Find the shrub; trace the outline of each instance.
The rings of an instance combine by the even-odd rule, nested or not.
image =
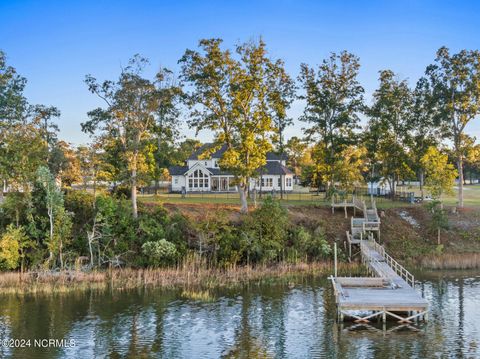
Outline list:
[[[300,227],[296,234],[296,241],[295,245],[303,255],[306,255],[309,260],[313,260],[324,259],[328,258],[332,254],[332,250],[328,242],[325,237],[325,233],[322,227],[317,227],[312,235],[304,227]]]
[[[94,202],[95,200],[94,195],[86,191],[76,190],[71,190],[66,193],[64,200],[65,209],[69,212],[72,212],[74,217],[74,223],[76,228],[81,229],[84,225],[92,220],[94,216]]]
[[[235,227],[229,220],[224,211],[217,211],[208,215],[197,224],[198,242],[198,249],[206,253],[212,263],[225,267],[236,264],[240,261],[244,250],[243,243],[239,237]]]
[[[175,213],[170,217],[165,225],[165,239],[172,243],[176,246],[179,256],[183,257],[187,253],[188,241],[189,238],[192,237],[193,230],[191,221],[190,221],[180,213]]]
[[[142,250],[143,254],[147,256],[149,261],[149,265],[158,266],[173,264],[178,254],[176,248],[174,244],[164,239],[162,239],[158,241],[151,241],[147,242],[142,245]]]
[[[5,233],[1,236],[0,241],[0,268],[8,270],[15,269],[17,268],[19,263],[20,257],[20,243],[24,242],[28,239],[25,234],[21,228],[16,228],[12,225],[9,225]]]
[[[71,235],[73,240],[71,241],[70,248],[73,252],[74,256],[80,254],[86,254],[85,250],[87,247],[87,231],[91,231],[91,227],[95,216],[95,205],[94,207],[95,199],[93,194],[82,190],[71,190],[66,193],[64,200],[64,203],[66,211],[73,214],[72,219],[72,233]]]
[[[440,245],[441,243],[441,230],[443,229],[445,230],[449,228],[448,216],[443,208],[443,204],[439,201],[436,200],[431,202],[426,205],[427,210],[431,212],[431,217],[430,228],[432,232],[437,232],[437,244]]]
[[[260,262],[264,263],[278,260],[286,242],[289,224],[287,211],[278,201],[269,196],[257,210],[246,216],[242,228],[243,235],[247,246],[247,261]]]
[[[8,224],[13,223],[17,226],[26,224],[28,220],[28,216],[29,208],[31,201],[30,195],[28,193],[16,192],[11,192],[6,196],[4,201],[0,207],[0,225],[6,226]]]
[[[140,217],[139,222],[139,233],[143,241],[153,241],[159,238],[165,238],[165,232],[163,227],[159,221],[152,216],[147,215]]]
[[[112,196],[119,199],[131,199],[131,188],[125,185],[119,185],[121,186],[114,187],[112,188],[111,193]]]

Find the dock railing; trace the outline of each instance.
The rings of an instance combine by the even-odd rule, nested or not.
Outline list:
[[[382,256],[389,267],[398,275],[409,285],[413,288],[415,288],[415,279],[413,275],[403,266],[399,263],[385,251],[384,247],[378,243],[374,240],[370,240],[373,244],[374,249]]]

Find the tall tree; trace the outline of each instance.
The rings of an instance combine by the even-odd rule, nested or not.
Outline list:
[[[59,115],[58,109],[41,105],[29,105],[23,94],[27,82],[25,78],[19,75],[13,67],[6,64],[6,58],[4,53],[0,51],[0,179],[2,186],[0,196],[3,195],[3,188],[7,183],[14,189],[21,189],[28,192],[35,179],[36,170],[42,164],[46,164],[49,160],[49,146],[56,141],[55,132],[58,128],[51,120]]]
[[[470,184],[474,184],[474,178],[476,175],[477,179],[480,172],[480,144],[476,144],[476,138],[471,136],[464,136],[466,137],[463,142],[464,144],[465,157],[464,164],[464,172],[465,170],[464,178],[468,174],[470,180]]]
[[[426,172],[426,185],[433,199],[441,201],[444,193],[451,194],[453,193],[453,187],[457,172],[452,164],[448,162],[448,155],[440,152],[436,147],[432,146],[428,148],[425,154],[421,159],[422,164],[425,168]]]
[[[190,139],[188,138],[177,144],[174,147],[173,153],[169,154],[172,159],[174,165],[184,165],[189,156],[203,145],[199,140],[195,139]]]
[[[48,267],[54,258],[54,254],[58,251],[60,254],[60,261],[62,269],[63,267],[63,259],[61,250],[62,246],[62,236],[58,236],[55,230],[58,226],[58,219],[63,222],[64,209],[63,204],[63,194],[56,184],[53,176],[46,166],[40,166],[36,172],[38,184],[42,187],[45,193],[45,204],[47,211],[49,222],[49,234],[47,244],[49,251],[49,256],[47,262]]]
[[[179,136],[179,119],[180,113],[178,105],[178,101],[182,95],[182,91],[176,82],[172,72],[166,69],[162,69],[157,75],[158,87],[161,91],[162,101],[163,105],[158,109],[157,118],[153,131],[154,133],[152,152],[154,163],[152,172],[152,176],[156,183],[156,191],[158,187],[158,181],[164,179],[167,168],[173,165],[172,156],[172,148],[175,141]]]
[[[357,79],[360,66],[359,58],[343,50],[340,54],[332,53],[328,59],[323,60],[317,71],[305,64],[301,64],[301,72],[299,79],[305,91],[299,98],[306,100],[306,106],[301,120],[311,124],[311,127],[305,130],[307,137],[317,142],[317,147],[321,147],[322,151],[313,151],[317,154],[324,158],[313,158],[316,162],[325,164],[324,169],[329,188],[329,192],[335,188],[335,184],[338,179],[341,154],[344,149],[354,143],[355,133],[359,120],[359,114],[363,108],[363,96],[364,90]]]
[[[301,172],[301,167],[303,160],[307,155],[308,144],[304,141],[298,137],[294,136],[287,141],[285,146],[285,150],[288,156],[288,163],[294,170],[295,176],[299,176]]]
[[[23,94],[23,92],[27,82],[26,78],[19,75],[14,67],[7,65],[6,57],[5,53],[0,50],[0,132],[8,125],[21,120],[27,106],[27,102]]]
[[[432,146],[427,149],[425,154],[420,160],[425,169],[426,177],[425,183],[434,201],[428,204],[427,208],[432,212],[432,226],[437,232],[437,242],[440,246],[441,229],[445,229],[448,228],[448,218],[443,208],[442,197],[444,193],[453,194],[453,185],[458,174],[455,168],[455,166],[448,162],[448,155],[440,152],[436,147]]]
[[[446,123],[449,128],[448,135],[453,143],[459,177],[458,182],[458,205],[460,208],[464,206],[463,193],[463,163],[465,158],[465,154],[463,150],[462,138],[466,125],[480,113],[480,50],[471,51],[463,50],[456,54],[451,55],[449,49],[442,47],[437,52],[435,63],[427,67],[426,72],[430,79],[441,118]]]
[[[97,130],[101,131],[104,137],[109,137],[113,143],[117,143],[121,148],[122,159],[125,161],[131,190],[132,211],[134,218],[138,217],[137,202],[137,191],[138,177],[145,162],[144,150],[158,126],[157,120],[166,112],[171,111],[172,106],[171,85],[166,85],[164,81],[167,70],[162,70],[156,74],[155,79],[151,80],[142,77],[143,72],[148,64],[148,60],[136,54],[129,62],[127,67],[123,68],[117,81],[106,81],[99,83],[92,75],[87,75],[85,82],[91,92],[95,94],[105,102],[107,108],[98,108],[88,113],[90,120],[82,124],[82,131],[93,134]],[[174,125],[171,120],[169,125],[164,120],[163,130]],[[169,95],[165,96],[166,91]]]
[[[42,137],[48,146],[50,150],[54,147],[58,139],[57,140],[57,135],[59,128],[57,124],[52,121],[53,118],[58,118],[60,115],[60,111],[54,106],[35,105],[30,107],[29,111],[30,111],[32,117],[32,121],[40,130]]]
[[[270,82],[268,96],[271,104],[272,116],[278,134],[277,139],[274,144],[278,153],[283,157],[285,150],[284,135],[285,129],[293,123],[293,120],[287,115],[287,111],[290,107],[295,97],[295,84],[291,77],[286,72],[284,68],[284,64],[281,60],[277,60],[274,64],[271,65],[271,69],[273,76],[268,77]],[[283,200],[284,190],[284,176],[280,174],[280,189],[281,197]]]
[[[409,134],[408,145],[413,167],[416,171],[419,181],[422,198],[424,197],[424,179],[425,169],[422,163],[421,159],[426,153],[431,146],[438,146],[441,140],[442,128],[442,123],[439,118],[435,104],[433,92],[428,79],[424,77],[419,79],[413,92],[413,104],[410,122],[411,133]]]
[[[7,181],[11,178],[11,167],[10,151],[8,147],[9,140],[13,140],[12,135],[12,128],[21,124],[27,104],[26,100],[23,93],[26,83],[26,79],[18,74],[15,68],[7,64],[5,53],[0,50],[0,176],[1,186],[0,197],[3,197],[3,191],[7,184]]]
[[[230,51],[221,49],[222,39],[203,39],[199,44],[202,52],[187,50],[179,62],[182,66],[181,79],[191,90],[186,97],[186,102],[191,110],[191,119],[189,125],[199,131],[207,129],[214,132],[214,150],[226,144],[227,148],[219,163],[220,167],[230,171],[234,174],[241,202],[241,212],[248,211],[247,194],[250,177],[257,177],[259,168],[266,164],[266,154],[273,149],[272,143],[276,138],[278,130],[275,126],[273,115],[281,112],[277,109],[284,108],[287,102],[284,91],[279,91],[275,85],[281,82],[281,77],[285,75],[282,61],[274,61],[268,58],[265,43],[261,40],[257,42],[250,42],[236,46],[235,56]],[[271,91],[277,91],[275,96],[271,96]]]
[[[57,174],[57,178],[60,179],[62,186],[71,187],[75,183],[80,182],[81,178],[80,173],[80,166],[75,149],[71,147],[71,144],[60,140],[55,145],[50,155],[49,167],[51,168],[52,173]]]
[[[411,126],[410,118],[412,111],[413,100],[411,91],[406,81],[397,79],[395,74],[389,70],[380,71],[379,88],[373,93],[374,102],[367,112],[370,117],[367,132],[367,141],[372,141],[375,143],[368,143],[367,148],[374,151],[369,154],[371,164],[378,163],[378,172],[389,184],[394,195],[397,183],[401,177],[412,173],[410,166],[407,150],[408,136]]]

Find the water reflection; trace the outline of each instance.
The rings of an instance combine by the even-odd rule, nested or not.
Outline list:
[[[183,298],[180,291],[137,291],[101,293],[93,292],[76,293],[47,297],[24,297],[8,296],[0,297],[0,339],[75,339],[76,346],[61,348],[16,348],[0,347],[0,357],[5,358],[156,358],[352,358],[391,358],[480,357],[480,312],[477,307],[480,302],[480,277],[467,273],[438,273],[425,275],[419,287],[431,304],[429,323],[416,325],[370,324],[335,323],[335,311],[330,285],[324,280],[304,280],[294,287],[287,285],[252,286],[233,290],[220,290],[213,292],[214,300],[204,303]]]

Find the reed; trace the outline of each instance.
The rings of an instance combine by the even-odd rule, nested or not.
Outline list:
[[[215,300],[215,296],[208,290],[183,290],[181,294],[182,298],[196,301],[205,302],[214,302]]]
[[[294,280],[305,276],[320,277],[325,277],[333,272],[333,264],[329,262],[299,263],[295,264],[281,263],[274,265],[240,266],[234,266],[227,268],[220,268],[210,267],[204,262],[191,258],[175,267],[167,268],[152,268],[140,269],[126,268],[87,272],[77,271],[45,272],[30,272],[22,274],[18,272],[6,272],[0,273],[0,294],[38,294],[61,293],[79,290],[103,290],[108,289],[119,290],[137,288],[183,288],[186,296],[191,288],[201,288],[205,290],[220,287],[226,287],[249,283],[267,283],[273,280]],[[359,275],[363,273],[363,268],[360,264],[340,263],[338,269],[340,275]]]
[[[427,269],[476,269],[480,268],[480,253],[454,253],[456,254],[451,254],[433,255],[425,257],[420,260],[420,266]]]

